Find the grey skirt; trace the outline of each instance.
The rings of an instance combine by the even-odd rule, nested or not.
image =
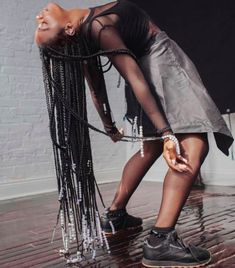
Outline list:
[[[157,103],[161,105],[163,111],[174,133],[206,133],[213,132],[218,148],[227,155],[229,154],[228,150],[233,141],[232,135],[218,109],[209,95],[193,63],[177,44],[173,40],[169,38],[165,32],[160,32],[155,38],[147,55],[140,58],[140,64],[143,72]],[[144,112],[141,117],[145,135],[155,132],[155,128]],[[127,109],[133,113],[137,114],[137,110],[133,112],[133,101],[129,100],[127,94]],[[128,107],[128,105],[132,105],[132,107]]]

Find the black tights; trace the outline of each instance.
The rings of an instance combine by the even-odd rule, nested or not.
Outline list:
[[[208,152],[208,143],[206,134],[179,134],[178,137],[181,147],[182,156],[187,159],[190,167],[190,172],[182,173],[175,171],[169,168],[165,177],[163,187],[163,192],[161,204],[156,223],[156,227],[170,227],[176,224],[182,208],[185,203],[195,179],[196,179],[201,166]],[[140,153],[138,152],[132,156],[125,166],[123,172],[121,181],[119,185],[110,209],[112,210],[125,208],[131,196],[134,192],[144,176],[149,169],[162,153],[162,143],[158,141],[150,141],[144,143],[144,158],[141,158]]]

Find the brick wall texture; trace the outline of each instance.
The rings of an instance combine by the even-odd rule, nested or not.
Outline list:
[[[29,1],[25,0],[1,0],[0,5],[0,149],[0,184],[5,183],[9,183],[15,181],[45,178],[54,176],[54,166],[52,148],[48,128],[48,119],[41,70],[41,63],[39,57],[38,49],[34,42],[34,31],[36,26],[35,17],[37,13],[48,1],[42,0],[38,1],[34,0]],[[91,132],[91,136],[95,169],[97,171],[121,170],[124,160],[125,148],[125,144],[114,144],[108,138],[96,133]],[[118,76],[114,69],[106,75],[107,87],[110,101],[115,119],[121,126],[123,123],[122,119],[125,112],[125,107],[123,87],[117,88]],[[103,0],[96,1],[92,0],[72,0],[68,1],[56,1],[65,8],[78,7],[86,7],[98,5],[107,2]],[[90,122],[98,127],[102,127],[98,116],[91,102],[88,89],[88,110]]]
[[[0,3],[0,149],[0,185],[7,184],[50,178],[54,178],[54,164],[51,143],[48,128],[48,118],[41,71],[41,64],[37,47],[34,43],[35,17],[37,13],[47,2],[47,0],[1,0]],[[94,165],[96,174],[105,174],[106,178],[115,179],[119,179],[123,165],[126,159],[126,149],[129,157],[133,152],[128,149],[131,145],[129,147],[122,143],[113,144],[108,138],[91,131],[91,138],[93,153]],[[124,125],[123,118],[125,111],[125,106],[123,84],[123,80],[121,88],[117,88],[118,76],[115,70],[111,70],[106,76],[106,80],[109,97],[115,120],[120,127]],[[204,170],[208,171],[207,184],[215,184],[215,174],[219,173],[218,178],[223,174],[230,174],[229,178],[234,176],[234,162],[230,158],[226,158],[221,154],[214,153],[213,149],[216,146],[211,146],[211,152],[204,166]],[[107,2],[107,0],[72,0],[68,1],[64,0],[56,1],[65,8],[78,7],[87,7],[102,4]],[[101,123],[88,94],[88,111],[89,121],[96,126],[101,127]],[[151,179],[160,179],[158,166],[153,166]],[[216,165],[218,158],[223,163],[224,169],[220,167],[219,171],[216,170]],[[234,180],[229,179],[229,185],[234,184]],[[102,176],[97,179],[102,181]],[[235,119],[233,115],[233,126]],[[113,178],[111,174],[115,174]]]

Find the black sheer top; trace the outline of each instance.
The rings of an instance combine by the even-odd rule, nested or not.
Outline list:
[[[88,39],[91,32],[91,25],[94,20],[98,21],[101,23],[109,23],[108,25],[116,28],[128,49],[129,49],[138,57],[142,56],[148,48],[148,44],[151,38],[149,35],[149,28],[150,18],[143,10],[139,8],[134,4],[125,0],[121,0],[114,2],[101,6],[102,7],[91,8],[91,12],[85,22],[87,29]],[[106,20],[109,16],[110,21]],[[97,46],[101,45],[98,42]]]
[[[102,50],[123,49],[128,49],[138,57],[139,57],[147,52],[149,40],[153,37],[149,34],[149,29],[151,21],[148,15],[134,4],[125,0],[121,0],[109,3],[104,5],[91,8],[90,14],[84,22],[82,28],[82,32],[87,40],[89,47],[93,48],[92,53]],[[163,115],[150,91],[149,86],[139,65],[131,56],[124,54],[114,55],[108,56],[112,63],[116,68],[132,89],[138,101],[151,121],[157,129],[162,129],[168,127],[169,125],[164,115]],[[103,80],[95,78],[95,71],[93,75],[90,72],[90,77],[94,77],[95,80]],[[97,97],[100,94],[96,92]],[[99,92],[104,90],[98,89]]]

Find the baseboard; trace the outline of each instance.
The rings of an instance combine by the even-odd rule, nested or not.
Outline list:
[[[154,175],[154,169],[153,171],[146,174],[144,178],[144,181],[157,182],[163,182],[167,170],[161,170],[157,169],[157,170]]]
[[[106,183],[119,181],[121,177],[122,169],[118,168],[120,169],[110,169],[99,171],[95,171],[95,177],[98,184],[102,184]]]
[[[222,186],[235,186],[235,176],[234,172],[215,172],[207,170],[203,170],[202,168],[201,174],[203,181],[205,185],[212,185],[217,186],[215,185]]]
[[[51,177],[47,177],[45,178],[29,179],[14,181],[7,183],[1,183],[0,186],[0,200],[12,199],[13,198],[24,197],[29,195],[33,195],[43,193],[55,191],[57,186],[56,185],[56,181]]]
[[[47,178],[42,178],[23,180],[0,184],[0,200],[4,200],[22,197],[44,193],[56,191],[57,187],[56,181],[54,177],[45,177]],[[203,182],[207,185],[235,186],[235,180],[234,173],[214,172],[210,171],[202,170],[201,174],[203,179]],[[95,173],[96,179],[98,184],[102,184],[107,183],[119,181],[121,176],[121,169],[109,169],[111,170],[96,171]],[[154,170],[153,170],[147,174],[143,180],[148,181],[162,182],[166,172],[163,168],[163,170],[158,170],[155,174]]]
[[[23,180],[19,180],[6,183],[1,183],[0,186],[0,200],[4,200],[22,197],[44,193],[56,191],[57,189],[57,185],[55,177],[51,176],[52,177],[41,178],[27,179]],[[111,170],[98,171],[97,170],[95,174],[98,185],[99,184],[107,183],[117,181],[120,179],[120,169],[109,169]]]

